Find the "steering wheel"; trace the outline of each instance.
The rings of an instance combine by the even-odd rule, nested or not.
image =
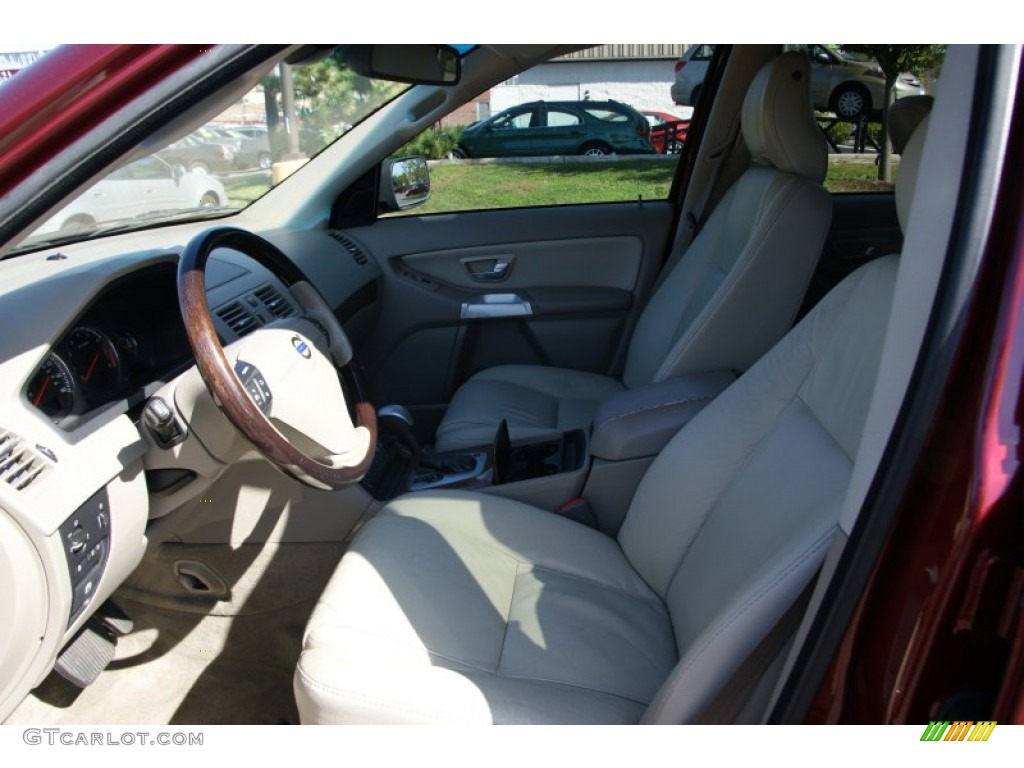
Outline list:
[[[180,309],[199,372],[218,407],[246,439],[273,465],[306,485],[328,491],[361,480],[372,462],[377,439],[376,412],[365,396],[365,386],[352,361],[352,349],[342,327],[324,299],[295,264],[266,239],[239,228],[221,227],[203,231],[187,244],[180,259],[177,278]],[[303,310],[303,317],[281,320],[253,332],[224,348],[221,344],[207,303],[205,271],[209,256],[215,248],[231,248],[254,259],[280,279]],[[354,403],[350,412],[346,399],[346,390]]]

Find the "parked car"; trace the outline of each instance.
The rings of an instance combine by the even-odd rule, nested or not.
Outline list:
[[[811,62],[811,83],[812,103],[817,110],[835,113],[840,119],[852,121],[862,116],[879,117],[884,95],[884,77],[877,63],[856,55],[850,54],[835,46],[813,44],[798,47],[806,52]],[[671,87],[671,95],[675,104],[695,106],[701,94],[703,84],[715,45],[692,45],[675,64],[675,80]],[[925,93],[918,76],[910,73],[902,73],[895,85],[895,99]]]
[[[170,212],[199,208],[219,208],[228,204],[227,193],[219,180],[209,175],[185,171],[154,155],[134,162],[110,174],[80,195],[71,203],[36,230],[36,236],[57,231],[62,233],[85,232],[112,221],[142,217],[158,217]]]
[[[241,140],[234,160],[236,169],[245,169],[258,168],[266,170],[270,168],[272,163],[272,152],[270,144],[268,131],[265,127],[255,126],[235,126],[225,129],[231,134],[239,136]]]
[[[630,106],[614,101],[537,101],[510,108],[464,129],[454,154],[458,157],[499,157],[569,155],[600,156],[615,154],[648,154],[654,151],[649,142],[650,128],[645,118]]]
[[[197,133],[191,134],[171,144],[156,154],[160,158],[173,165],[180,165],[195,174],[211,174],[224,175],[233,170],[236,151],[232,142],[216,138],[209,132],[204,136]]]
[[[641,110],[651,127],[649,142],[658,154],[677,154],[682,152],[690,122],[666,112]]]
[[[676,62],[674,66],[674,81],[670,89],[672,100],[676,105],[693,107],[697,105],[702,91],[703,85],[715,47],[714,45],[698,44],[688,47]]]
[[[690,127],[685,162],[557,163],[501,164],[442,164],[457,193],[472,189],[465,205],[434,214],[401,205],[404,170],[392,155],[410,139],[529,62],[558,60],[574,45],[480,45],[458,57],[446,46],[340,47],[328,61],[364,89],[344,104],[352,128],[242,210],[149,211],[109,230],[63,236],[36,230],[101,178],[123,174],[144,147],[159,147],[238,101],[237,82],[326,61],[323,45],[62,46],[0,86],[0,712],[7,765],[40,761],[46,739],[87,759],[211,724],[422,722],[906,724],[886,731],[883,760],[921,749],[1011,766],[1017,739],[998,737],[1010,723],[1024,723],[1024,631],[1021,538],[1024,248],[1022,45],[951,45],[931,110],[901,157],[898,190],[834,196],[823,189],[826,147],[802,100],[760,98],[758,85],[803,83],[806,62],[775,70],[783,46],[736,46],[720,94],[756,94],[743,138],[758,151],[740,196],[723,197],[707,220],[691,204],[729,175],[711,162],[732,144],[742,104],[723,100]],[[735,368],[716,357],[754,334],[735,331],[784,284],[804,290],[808,275],[789,265],[791,238],[773,229],[783,204],[825,238],[817,278],[836,284],[761,360]],[[542,406],[536,441],[495,438],[453,458],[426,449],[457,388],[489,374],[504,407]],[[622,165],[622,197],[569,206],[531,197],[541,185],[586,186]],[[496,753],[522,761],[508,743],[529,732],[476,730],[466,739],[438,731],[444,755],[469,743],[476,763]],[[691,731],[646,729],[612,757],[622,763],[656,740],[662,761],[685,759]],[[923,744],[925,734],[965,721],[999,722],[988,744]],[[870,731],[821,730],[809,749],[819,763],[871,741]],[[738,303],[726,318],[701,312],[674,323],[680,302],[722,290]],[[631,375],[686,355],[697,372],[638,385]],[[266,739],[222,728],[215,745],[235,760],[246,745],[266,752]],[[778,256],[734,290],[729,271],[763,246]],[[572,762],[591,762],[598,728],[569,733]],[[367,752],[387,763],[390,732],[353,729],[343,739],[374,739]],[[275,729],[292,754],[318,760],[303,729]],[[731,763],[737,737],[716,729],[714,759]],[[636,194],[644,176],[669,173],[659,196]],[[161,752],[170,760],[210,758],[175,741]],[[696,263],[705,280],[673,281],[675,265]],[[691,347],[689,328],[717,324],[719,334]],[[518,195],[511,204],[488,204],[495,187]],[[754,210],[761,239],[742,246]],[[561,429],[602,402],[579,430]],[[437,172],[429,200],[444,193]]]

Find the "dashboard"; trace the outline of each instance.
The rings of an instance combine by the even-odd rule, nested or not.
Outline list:
[[[0,262],[0,446],[0,588],[7,597],[0,604],[0,623],[19,629],[0,638],[0,721],[53,667],[62,649],[79,633],[99,606],[131,575],[173,510],[186,509],[232,464],[231,450],[249,451],[208,396],[195,367],[178,304],[177,265],[181,245],[208,225],[194,224],[99,239]],[[380,269],[339,232],[311,230],[279,233],[273,239],[321,291],[350,333],[373,323]],[[286,287],[269,271],[239,252],[221,248],[212,255],[206,269],[207,300],[218,336],[225,347],[263,326],[300,312]],[[184,414],[191,428],[186,441],[170,450],[160,448],[149,435],[141,417],[147,401],[160,396],[181,410],[183,402],[200,403],[207,411]],[[176,472],[192,484],[165,489],[151,482],[153,474]]]

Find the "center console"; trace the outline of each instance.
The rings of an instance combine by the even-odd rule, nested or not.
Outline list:
[[[527,440],[511,441],[504,421],[491,445],[442,454],[421,447],[414,433],[410,413],[401,406],[387,406],[378,411],[379,438],[375,460],[362,485],[376,499],[384,502],[406,492],[435,489],[464,488],[511,498],[573,517],[567,510],[585,499],[590,524],[611,536],[617,534],[639,484],[652,462],[674,435],[733,382],[737,376],[729,370],[687,375],[626,390],[602,402],[588,430],[578,429]]]
[[[584,479],[588,453],[586,431],[574,430],[528,441],[511,442],[504,422],[491,445],[451,452],[439,453],[421,447],[413,436],[411,420],[401,407],[389,406],[381,409],[378,418],[380,436],[373,464],[362,482],[365,489],[376,499],[385,501],[406,492],[454,488],[473,489],[527,501],[541,507],[552,508],[579,493]]]

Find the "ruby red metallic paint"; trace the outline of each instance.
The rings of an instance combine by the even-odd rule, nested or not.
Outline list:
[[[188,45],[76,45],[57,48],[0,86],[0,178],[0,196],[9,192],[33,171],[147,89],[207,50],[210,46]]]
[[[997,207],[957,359],[898,517],[829,672],[819,690],[807,721],[829,723],[921,723],[936,719],[963,719],[974,707],[989,708],[985,718],[1003,723],[1024,723],[1024,618],[1024,567],[1020,556],[1024,537],[1022,456],[1024,415],[1024,187],[1018,170],[1024,155],[1024,104],[1018,100],[997,200]]]

